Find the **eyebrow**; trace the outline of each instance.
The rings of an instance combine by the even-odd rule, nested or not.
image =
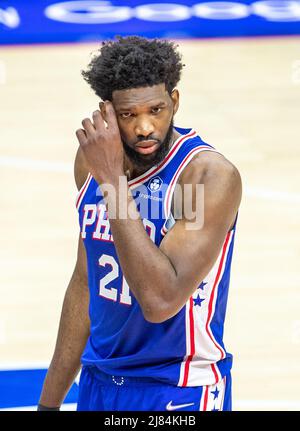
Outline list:
[[[148,108],[154,108],[163,107],[167,106],[167,103],[163,101],[159,102],[150,104],[152,105],[149,104]],[[124,111],[130,111],[135,109],[138,105],[134,105],[130,107],[128,106],[121,106],[115,110],[119,111],[117,112]]]

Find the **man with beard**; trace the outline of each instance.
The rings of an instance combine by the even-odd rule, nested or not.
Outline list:
[[[55,351],[44,383],[38,410],[58,410],[71,384],[82,366],[77,410],[135,410],[160,411],[231,410],[231,375],[232,355],[226,351],[223,341],[223,332],[237,214],[241,196],[241,181],[237,169],[210,145],[204,142],[193,129],[173,127],[173,118],[179,107],[179,93],[176,88],[183,65],[176,46],[171,41],[153,40],[132,36],[105,43],[82,75],[102,100],[90,118],[85,118],[76,133],[80,145],[75,162],[75,177],[79,192],[77,200],[80,228],[77,262],[65,296]],[[192,211],[186,213],[186,203]]]

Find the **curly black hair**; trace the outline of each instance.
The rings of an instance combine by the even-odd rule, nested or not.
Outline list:
[[[115,41],[111,41],[103,42],[101,47],[97,54],[92,59],[86,71],[82,71],[82,75],[98,96],[103,100],[112,100],[112,91],[150,86],[165,83],[167,90],[170,94],[180,79],[182,68],[184,66],[181,61],[181,56],[173,42],[165,40],[149,39],[137,36],[129,36],[125,37],[117,36]]]

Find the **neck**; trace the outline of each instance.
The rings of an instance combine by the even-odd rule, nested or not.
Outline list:
[[[124,156],[124,168],[125,176],[126,174],[128,180],[131,180],[141,175],[151,168],[151,166],[145,167],[141,167],[134,165],[134,163],[128,158],[126,154]],[[177,132],[174,128],[170,148],[171,149],[175,142],[180,136],[180,134],[181,133]]]

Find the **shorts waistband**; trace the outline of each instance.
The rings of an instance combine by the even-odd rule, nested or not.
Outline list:
[[[81,371],[86,371],[91,373],[99,382],[106,385],[118,386],[122,386],[153,385],[160,385],[167,384],[157,380],[153,378],[147,377],[134,377],[130,376],[112,375],[106,373],[101,370],[95,366],[90,366],[84,365]]]

